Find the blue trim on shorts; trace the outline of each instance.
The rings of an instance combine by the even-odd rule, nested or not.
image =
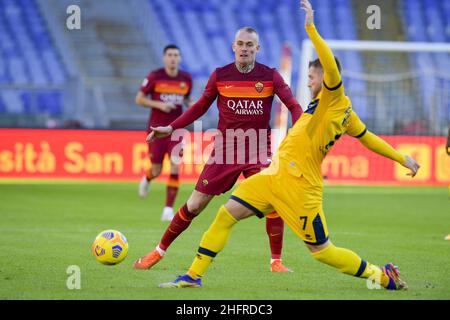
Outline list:
[[[312,245],[321,245],[326,243],[329,239],[329,237],[325,237],[327,238],[320,240],[322,241],[311,242],[303,240],[306,243]]]
[[[327,238],[325,234],[325,232],[321,218],[319,212],[312,223],[317,243],[325,243]]]
[[[213,258],[218,254],[214,252],[202,247],[199,247],[198,252],[198,253],[203,254],[209,256]]]
[[[254,212],[258,218],[263,218],[264,216],[264,214],[259,210],[250,204],[243,200],[233,195],[231,195],[230,198],[231,199],[236,201]]]

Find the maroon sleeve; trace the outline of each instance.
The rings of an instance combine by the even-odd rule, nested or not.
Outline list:
[[[286,84],[284,80],[277,70],[274,70],[273,77],[274,92],[280,99],[289,110],[292,116],[292,122],[293,124],[298,120],[302,113],[302,109],[300,105],[292,93],[290,87]]]
[[[154,72],[152,72],[147,75],[147,76],[143,81],[141,85],[140,91],[147,95],[152,92],[153,92],[155,84],[155,80],[156,76]]]
[[[186,93],[186,98],[189,98],[191,94],[192,90],[193,83],[192,78],[192,77],[189,73],[188,77],[188,81],[189,89],[187,95]]]
[[[203,94],[197,102],[189,108],[180,116],[176,119],[170,124],[174,130],[185,127],[192,123],[206,113],[206,112],[217,97],[218,93],[216,82],[216,70],[211,75],[209,79]]]

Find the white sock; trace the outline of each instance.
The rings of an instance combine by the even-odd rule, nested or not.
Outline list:
[[[156,247],[156,249],[161,256],[164,256],[166,252],[166,251],[160,248],[159,245]]]
[[[276,261],[281,261],[281,259],[272,259],[271,257],[270,264],[271,264]]]

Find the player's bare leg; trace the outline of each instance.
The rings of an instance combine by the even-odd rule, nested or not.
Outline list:
[[[158,246],[153,251],[137,260],[134,264],[134,269],[149,269],[161,260],[164,256],[168,248],[171,244],[182,232],[188,228],[194,218],[199,215],[212,199],[215,196],[202,193],[196,190],[194,190],[191,195],[186,204],[178,210],[164,234]]]
[[[171,221],[174,216],[173,205],[175,201],[178,192],[179,186],[179,166],[177,162],[171,160],[171,171],[169,179],[167,183],[166,194],[166,202],[161,217],[161,221]]]
[[[406,283],[400,277],[397,267],[390,263],[381,268],[362,259],[353,251],[343,248],[336,247],[328,240],[327,242],[321,245],[316,245],[306,244],[312,255],[317,260],[336,268],[343,273],[362,278],[369,278],[373,282],[389,290],[398,290],[407,289]]]
[[[200,243],[198,252],[187,274],[180,276],[172,282],[164,283],[160,284],[159,287],[164,288],[196,288],[202,286],[201,278],[211,263],[213,259],[225,246],[228,240],[232,228],[238,221],[254,215],[253,211],[234,200],[230,199],[224,206],[221,206],[214,221],[209,228],[204,234]]]
[[[147,174],[143,176],[139,185],[139,195],[142,199],[143,198],[147,197],[149,190],[151,181],[159,176],[161,172],[162,166],[162,164],[152,164],[150,169],[145,173]]]

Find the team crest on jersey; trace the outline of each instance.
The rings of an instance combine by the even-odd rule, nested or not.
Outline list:
[[[181,82],[180,85],[181,90],[182,89],[186,88],[187,85],[186,82]]]
[[[264,84],[260,82],[258,82],[255,84],[255,88],[258,93],[261,93],[264,88]]]
[[[207,179],[203,179],[202,182],[202,184],[205,186],[209,184],[207,183],[209,183]]]

